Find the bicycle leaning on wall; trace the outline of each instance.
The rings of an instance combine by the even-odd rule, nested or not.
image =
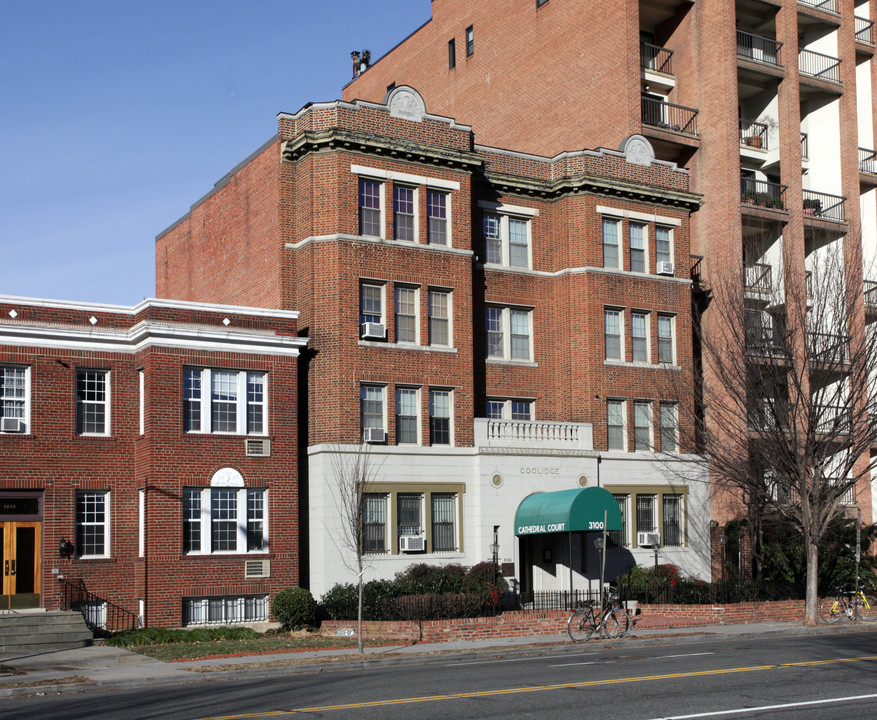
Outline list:
[[[583,602],[581,606],[572,613],[567,622],[568,634],[573,642],[583,642],[587,640],[596,632],[601,636],[612,639],[620,639],[626,636],[631,628],[631,620],[627,612],[618,605],[617,598],[610,600],[607,592],[599,612],[593,601]]]
[[[836,596],[827,598],[823,601],[820,607],[820,617],[827,623],[835,623],[843,617],[849,620],[872,621],[877,619],[877,598],[871,595],[865,595],[860,586],[855,590],[844,590],[838,586]]]

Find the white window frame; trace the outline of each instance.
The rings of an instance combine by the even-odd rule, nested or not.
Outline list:
[[[631,361],[638,363],[650,363],[651,354],[650,351],[650,312],[641,310],[632,310],[630,314],[631,316]],[[637,341],[641,341],[644,347],[642,347],[643,357],[637,359]],[[642,329],[644,334],[640,336],[635,334],[636,325],[641,318]]]
[[[627,451],[627,426],[628,422],[627,417],[627,405],[626,400],[615,398],[607,398],[606,410],[607,432],[607,451]],[[610,437],[609,427],[617,427],[617,425],[609,423],[613,415],[612,408],[617,408],[618,410],[621,422],[620,426],[621,430],[621,447],[610,447]]]
[[[144,557],[145,553],[146,507],[146,494],[144,489],[138,489],[138,557]]]
[[[459,519],[458,515],[459,499],[458,493],[454,492],[444,492],[436,490],[429,493],[428,500],[430,504],[430,526],[426,530],[429,534],[430,548],[432,553],[454,553],[459,552],[460,547],[459,538]],[[453,539],[453,547],[449,548],[435,549],[436,524],[437,526],[435,501],[437,497],[444,499],[450,499],[449,505],[451,510],[451,524]]]
[[[262,555],[270,552],[269,527],[269,491],[265,487],[207,487],[184,487],[183,492],[183,517],[182,530],[187,522],[192,525],[197,525],[200,549],[194,550],[183,548],[184,555]],[[233,521],[236,527],[235,542],[235,550],[213,550],[213,536],[212,499],[215,492],[226,492],[234,494],[236,512]],[[248,512],[248,494],[251,490],[262,494],[262,549],[248,550],[248,527],[250,519]],[[189,520],[185,518],[186,497],[189,492],[200,499],[200,512],[197,520]]]
[[[15,371],[16,376],[23,370],[24,398],[19,397],[15,394],[5,395],[6,385],[0,383],[0,418],[16,418],[22,421],[24,425],[24,431],[16,434],[30,434],[31,430],[31,377],[30,366],[25,366],[5,363],[0,366],[0,370],[7,371]],[[7,415],[7,403],[12,404],[21,403],[22,413],[21,416],[14,410]],[[17,433],[4,433],[0,428],[0,434],[15,434]],[[12,392],[17,393],[17,387]]]
[[[421,389],[418,387],[400,385],[395,387],[394,415],[396,436],[395,437],[397,445],[421,445],[421,429],[422,425],[421,414]],[[399,420],[400,417],[413,417],[415,425],[415,438],[413,442],[404,442],[400,439]],[[404,394],[412,394],[414,405],[414,414],[401,416],[399,412],[400,408],[400,397]]]
[[[634,403],[634,425],[633,429],[634,449],[637,452],[651,452],[654,447],[653,416],[653,405],[651,401],[647,400],[636,400]],[[640,441],[640,436],[643,431],[647,434],[644,443]]]
[[[606,360],[619,362],[623,362],[625,358],[625,335],[624,331],[625,315],[624,310],[620,308],[604,307],[604,355]],[[617,322],[618,354],[617,357],[610,355],[609,348],[609,338],[615,338],[617,334],[609,332],[611,319]]]
[[[539,210],[528,207],[488,201],[479,201],[478,206],[483,210],[482,219],[482,235],[484,243],[484,260],[486,266],[509,268],[513,270],[522,270],[533,269],[532,218],[539,216]],[[525,229],[527,252],[526,264],[511,265],[510,234],[510,220],[522,223]],[[487,235],[485,231],[488,217],[496,218],[498,225],[499,258],[492,258],[488,261]]]
[[[360,280],[359,285],[358,301],[359,321],[360,326],[365,322],[375,322],[372,320],[364,320],[364,315],[373,316],[374,313],[363,313],[364,288],[377,289],[379,294],[380,302],[380,318],[379,323],[386,327],[386,283],[377,281]]]
[[[660,506],[661,502],[659,493],[655,490],[654,492],[648,491],[634,493],[634,524],[636,532],[660,532]],[[650,523],[648,528],[640,524],[639,502],[641,498],[651,498],[651,513]]]
[[[393,183],[393,238],[398,241],[409,242],[418,242],[419,238],[419,207],[420,203],[419,188],[416,186],[399,182],[401,183]],[[397,188],[411,192],[412,211],[410,214],[406,213],[399,213],[396,208],[396,192]],[[408,238],[400,237],[397,226],[397,215],[410,216],[412,224],[411,233],[412,237]]]
[[[235,596],[182,597],[182,624],[185,628],[189,626],[222,625],[261,622],[267,621],[269,604],[267,595],[254,594]],[[220,613],[221,617],[214,619],[210,619],[210,615]]]
[[[138,391],[139,405],[138,409],[139,427],[139,435],[145,435],[145,373],[141,369],[138,373]]]
[[[629,223],[629,263],[630,271],[638,273],[648,274],[650,269],[649,256],[648,224],[644,222],[632,219]],[[642,251],[642,258],[643,270],[634,270],[633,265],[634,251]],[[634,248],[634,228],[639,228],[641,231],[641,238],[642,248]]]
[[[76,552],[78,559],[111,558],[111,537],[110,533],[111,525],[111,497],[109,491],[99,490],[80,490],[76,492],[75,499]],[[103,551],[98,553],[86,553],[81,551],[80,532],[81,527],[103,527]],[[84,518],[80,511],[80,499],[87,496],[102,497],[103,507],[103,521],[90,521]]]
[[[655,228],[655,256],[656,262],[674,262],[674,232],[672,227],[660,223],[656,223]],[[664,241],[659,239],[659,232],[667,231],[667,241],[669,249],[666,255],[658,249],[659,243]]]
[[[678,452],[679,444],[679,430],[678,407],[676,403],[662,401],[659,410],[659,430],[661,442],[661,452],[667,452],[671,453]],[[669,448],[665,445],[665,431],[672,427],[670,424],[665,423],[665,418],[672,418],[673,442]]]
[[[487,304],[485,308],[485,328],[487,332],[487,316],[488,310],[500,310],[499,319],[502,336],[502,354],[497,353],[491,354],[490,342],[486,347],[488,360],[518,363],[532,363],[534,355],[533,320],[533,309],[514,306],[501,306],[493,304]],[[512,313],[525,315],[527,320],[528,354],[527,358],[512,357]]]
[[[495,419],[523,421],[531,421],[535,419],[535,401],[527,398],[496,398],[490,397],[487,401],[486,414],[488,418]],[[528,410],[528,418],[514,418],[515,413],[514,410],[515,403],[527,404]],[[491,410],[491,404],[495,409],[499,409],[499,417],[492,417]]]
[[[361,176],[357,178],[357,233],[362,237],[367,237],[381,239],[385,239],[386,225],[386,183],[384,180],[366,176]],[[378,192],[377,196],[379,208],[364,208],[362,201],[363,189],[363,183],[372,183],[378,186]],[[364,233],[363,209],[378,210],[379,225],[378,234]]]
[[[428,336],[429,345],[436,347],[453,347],[453,293],[449,290],[438,288],[429,288],[427,294]],[[434,342],[433,322],[444,322],[446,325],[447,343]],[[444,317],[433,315],[433,305],[432,301],[434,296],[444,296],[446,314]]]
[[[269,402],[268,383],[268,373],[263,371],[255,371],[186,366],[183,371],[183,397],[184,431],[189,434],[241,435],[264,436],[268,435]],[[213,430],[213,382],[215,373],[231,374],[235,376],[236,389],[235,410],[235,431]],[[248,425],[249,417],[248,408],[255,404],[262,405],[262,431],[251,432]],[[261,378],[262,390],[262,403],[253,403],[249,401],[248,388],[250,375]],[[186,387],[189,374],[200,376],[200,391],[197,398],[186,398]],[[186,420],[188,411],[187,404],[197,404],[199,408],[200,416],[197,430],[186,426],[192,420]]]
[[[664,313],[657,313],[658,351],[658,362],[662,364],[672,365],[676,363],[676,316]],[[664,338],[662,334],[662,326],[664,320],[669,328],[670,356],[670,360],[661,359],[661,343]]]
[[[449,248],[453,247],[451,227],[452,229],[452,195],[447,189],[434,187],[427,181],[426,188],[426,204],[427,230],[426,240],[427,244],[434,247],[445,247]],[[433,233],[431,229],[433,217],[430,213],[430,197],[432,194],[444,196],[445,200],[445,218],[443,218],[445,242],[441,243],[433,241]],[[441,220],[441,218],[436,218],[436,220]]]
[[[429,388],[429,430],[430,446],[454,447],[454,393],[452,389],[442,388]],[[434,443],[433,438],[432,424],[434,418],[439,419],[446,419],[448,423],[448,443]],[[440,395],[446,396],[447,400],[447,417],[434,415],[434,399]]]
[[[396,524],[395,531],[396,538],[425,535],[425,509],[427,492],[414,490],[401,490],[394,494],[393,498],[395,505],[394,512],[395,524]],[[418,532],[414,533],[402,533],[402,524],[400,521],[399,501],[402,496],[408,496],[419,499],[419,510]]]
[[[375,402],[375,398],[368,398],[364,397],[364,393],[368,390],[376,391],[379,395],[378,399],[381,405],[381,426],[377,429],[382,429],[386,433],[388,425],[387,422],[387,402],[386,393],[387,389],[386,385],[375,384],[371,383],[362,383],[359,388],[360,404],[360,431],[363,436],[366,429],[377,427],[374,425],[365,425],[365,415],[363,409],[363,402],[367,400],[370,402]]]
[[[111,432],[111,371],[89,368],[78,368],[76,372],[76,431],[78,436],[109,436]],[[103,377],[103,387],[104,399],[100,401],[85,400],[80,397],[79,386],[81,376],[91,374]],[[84,431],[85,423],[83,412],[89,406],[103,406],[104,411],[103,430],[99,432],[88,432]]]
[[[667,492],[660,495],[660,501],[661,543],[662,547],[684,547],[686,543],[686,526],[685,519],[687,514],[686,503],[686,495],[682,493],[673,493]],[[679,541],[671,543],[668,538],[668,533],[666,532],[668,521],[666,509],[668,500],[675,499],[678,503],[678,531]]]
[[[622,238],[622,220],[617,217],[603,215],[601,219],[601,229],[602,267],[607,269],[618,270],[623,269]],[[616,260],[615,264],[610,264],[607,258],[607,247],[614,247],[615,250]],[[615,235],[614,242],[607,242],[607,235],[606,230],[607,226],[615,226]]]
[[[396,284],[393,289],[394,311],[394,340],[396,344],[411,345],[415,345],[420,344],[420,289],[415,286],[400,284]],[[414,335],[413,339],[405,339],[403,340],[399,338],[399,317],[411,318],[413,323],[413,329]],[[408,293],[411,293],[413,302],[413,311],[409,314],[404,314],[400,313],[400,298],[403,294],[407,297]]]

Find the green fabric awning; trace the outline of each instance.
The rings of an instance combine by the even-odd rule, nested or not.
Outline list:
[[[602,531],[605,513],[607,531],[622,531],[622,516],[617,502],[613,495],[602,488],[592,487],[587,488],[532,494],[525,498],[518,507],[515,518],[515,532],[517,536],[563,532]]]

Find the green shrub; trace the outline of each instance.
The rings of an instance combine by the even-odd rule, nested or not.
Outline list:
[[[217,628],[196,628],[192,630],[159,628],[150,628],[138,630],[131,630],[113,634],[104,641],[108,645],[118,647],[129,647],[141,645],[150,645],[176,643],[208,642],[227,639],[253,639],[260,635],[250,628],[242,627],[219,627]]]
[[[410,566],[395,575],[395,582],[403,594],[438,594],[463,592],[464,580],[467,572],[466,568],[458,564],[451,564],[443,566],[433,566],[422,563]]]
[[[281,591],[275,595],[271,607],[271,612],[286,630],[296,630],[316,625],[316,618],[317,604],[309,590],[298,587],[292,587]]]

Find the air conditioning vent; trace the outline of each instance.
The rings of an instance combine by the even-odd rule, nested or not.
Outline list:
[[[641,547],[648,546],[660,546],[660,533],[656,532],[637,532],[637,545]]]
[[[24,431],[25,425],[22,419],[16,418],[4,417],[0,423],[0,431],[7,433],[19,433]]]
[[[664,275],[673,276],[675,272],[674,262],[669,262],[666,261],[662,262],[657,262],[657,274]]]
[[[412,536],[401,536],[399,539],[399,546],[400,552],[422,552],[426,550],[426,538],[422,535],[414,535]]]
[[[245,578],[266,578],[270,577],[270,560],[265,559],[263,560],[247,560],[245,563]]]
[[[366,443],[383,443],[386,439],[386,433],[384,429],[380,428],[365,428],[363,435],[363,441]]]
[[[373,339],[386,340],[386,326],[381,323],[366,322],[361,324],[361,339]]]
[[[245,441],[245,452],[247,456],[260,457],[270,457],[271,453],[271,441],[267,438],[247,438]]]

